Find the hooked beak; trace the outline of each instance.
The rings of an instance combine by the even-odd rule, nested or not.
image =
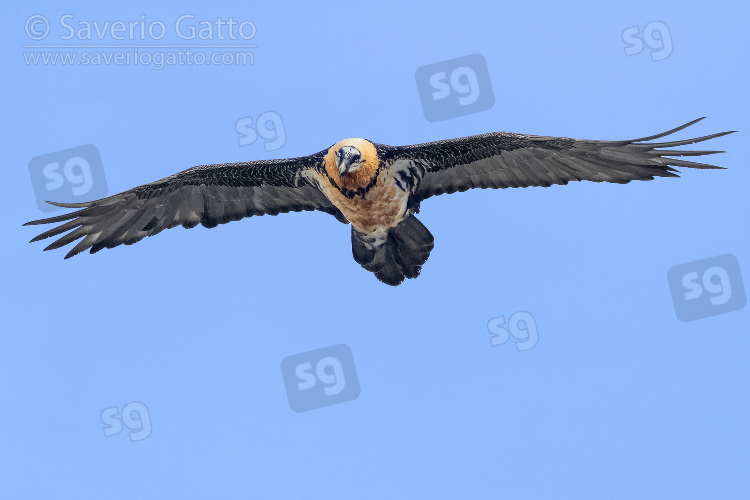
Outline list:
[[[339,173],[340,175],[344,175],[348,173],[351,167],[354,162],[354,159],[350,157],[345,157],[339,162],[338,167]]]
[[[345,175],[358,168],[361,158],[361,154],[359,150],[352,146],[343,146],[336,154],[336,164],[340,175]],[[353,169],[352,167],[356,165]]]

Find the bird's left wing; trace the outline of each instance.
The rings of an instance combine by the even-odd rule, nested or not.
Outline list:
[[[248,216],[308,210],[326,211],[345,223],[342,213],[334,207],[308,178],[306,172],[321,165],[324,151],[311,156],[288,159],[197,166],[179,173],[107,198],[85,203],[50,203],[57,206],[81,209],[67,214],[29,222],[24,225],[32,225],[65,222],[33,238],[32,242],[71,231],[47,246],[45,250],[55,249],[82,238],[67,254],[66,259],[90,248],[90,253],[124,244],[128,245],[178,225],[190,228],[200,224],[209,228]]]
[[[417,203],[432,196],[475,188],[497,188],[547,186],[583,180],[598,182],[627,183],[633,180],[650,180],[657,176],[678,176],[670,166],[700,168],[722,168],[711,165],[670,158],[666,156],[696,156],[717,153],[722,151],[686,151],[661,149],[704,141],[731,133],[723,132],[693,139],[658,143],[644,143],[676,132],[694,124],[702,118],[663,133],[634,140],[614,141],[582,140],[558,137],[547,137],[501,132],[492,133],[415,145],[390,148],[387,153],[392,160],[404,159],[416,161],[424,167],[423,176],[411,202]]]

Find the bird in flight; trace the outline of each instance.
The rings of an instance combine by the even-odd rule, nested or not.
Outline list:
[[[351,224],[353,259],[387,285],[399,285],[407,278],[416,278],[434,246],[433,234],[416,218],[421,202],[432,196],[475,188],[509,188],[563,184],[573,181],[627,183],[633,180],[653,180],[655,176],[679,177],[673,167],[722,168],[717,166],[666,157],[671,156],[697,156],[723,152],[715,151],[661,149],[707,141],[733,132],[723,132],[693,139],[645,144],[691,126],[702,118],[663,133],[638,139],[617,141],[587,140],[498,132],[407,146],[392,147],[357,138],[343,140],[318,153],[297,158],[196,166],[165,178],[109,197],[85,203],[47,203],[77,211],[24,224],[64,223],[33,238],[32,242],[69,232],[43,249],[51,251],[82,238],[66,255],[66,259],[88,249],[91,253],[123,244],[129,245],[177,225],[190,229],[199,223],[208,228],[249,216],[318,210],[332,215],[341,222]]]

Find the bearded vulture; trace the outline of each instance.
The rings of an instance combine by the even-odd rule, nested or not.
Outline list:
[[[77,211],[24,224],[64,223],[33,238],[33,242],[71,231],[44,248],[51,251],[82,238],[66,255],[66,259],[90,248],[90,253],[124,244],[128,245],[178,225],[191,229],[199,223],[208,228],[250,216],[316,209],[332,215],[341,222],[351,224],[353,259],[387,285],[399,285],[407,278],[417,278],[433,247],[433,236],[415,216],[422,201],[433,196],[476,188],[508,188],[543,186],[586,180],[596,182],[627,183],[633,180],[651,180],[655,177],[679,177],[673,167],[722,168],[713,165],[670,158],[666,156],[698,156],[722,152],[660,149],[707,141],[733,132],[723,132],[693,139],[646,144],[695,124],[699,119],[663,133],[638,139],[617,141],[585,140],[498,132],[400,147],[374,143],[364,139],[345,139],[316,154],[298,158],[196,166],[165,178],[109,197],[85,203],[47,203]]]

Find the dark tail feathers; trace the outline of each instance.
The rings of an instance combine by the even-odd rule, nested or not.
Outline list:
[[[409,214],[399,225],[388,230],[386,238],[374,238],[358,232],[352,228],[352,248],[355,261],[368,271],[373,272],[379,280],[389,285],[396,286],[402,283],[405,278],[416,278],[434,246],[434,238],[429,231],[413,214]]]

